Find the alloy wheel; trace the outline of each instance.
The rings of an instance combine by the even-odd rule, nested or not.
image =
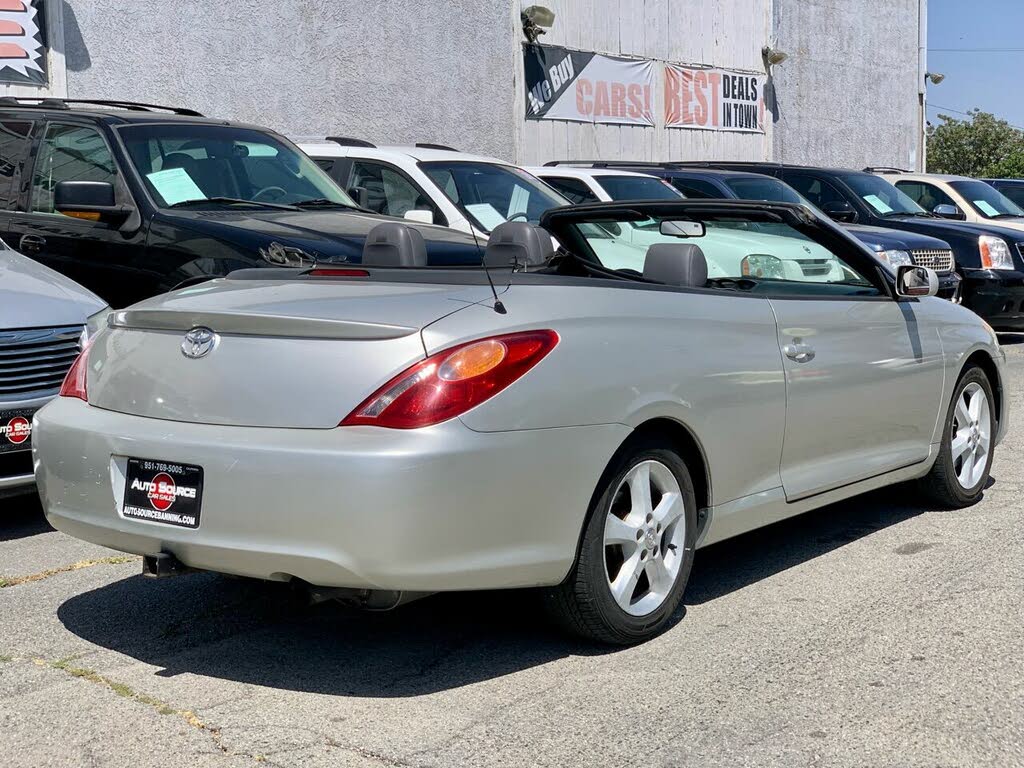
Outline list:
[[[684,554],[686,523],[684,503],[679,483],[672,471],[660,461],[648,460],[637,464],[627,472],[616,491],[606,517],[604,532],[605,571],[612,597],[623,611],[634,616],[645,616],[660,607],[668,597],[677,581]]]
[[[986,469],[991,448],[991,434],[992,426],[988,398],[983,388],[977,382],[970,382],[961,392],[954,408],[952,429],[951,452],[954,472],[961,487],[966,490],[973,488],[980,482]]]

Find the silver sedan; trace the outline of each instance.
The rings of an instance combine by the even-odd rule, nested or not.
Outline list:
[[[36,415],[36,470],[49,521],[73,536],[144,556],[151,576],[192,568],[313,585],[322,593],[381,608],[436,591],[541,587],[551,613],[571,630],[602,642],[640,642],[667,627],[681,601],[697,548],[881,486],[918,479],[922,494],[943,507],[969,506],[983,495],[995,447],[1008,425],[1002,383],[1004,356],[991,329],[969,310],[935,298],[936,275],[923,267],[903,267],[894,276],[849,235],[801,206],[728,200],[579,205],[547,212],[540,229],[518,221],[495,228],[479,268],[427,268],[423,237],[399,222],[380,225],[366,240],[362,265],[324,264],[310,270],[249,270],[115,312],[69,374],[60,397]],[[792,252],[814,254],[793,267]]]

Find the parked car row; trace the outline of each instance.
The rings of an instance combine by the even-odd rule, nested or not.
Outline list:
[[[144,573],[158,577],[198,569],[304,585],[359,606],[386,608],[436,591],[534,587],[556,619],[585,638],[622,644],[645,640],[668,626],[683,595],[696,548],[874,488],[914,479],[939,504],[956,508],[977,502],[985,488],[995,447],[1007,430],[1002,351],[991,326],[957,303],[959,277],[950,246],[904,224],[937,222],[961,237],[1001,237],[985,226],[941,221],[926,213],[863,221],[783,167],[557,164],[531,170],[433,145],[386,149],[344,137],[299,147],[272,131],[144,104],[0,99],[0,150],[11,176],[0,176],[8,236],[35,261],[0,251],[1,272],[23,276],[0,332],[0,455],[20,472],[0,488],[25,488],[27,446],[49,522],[73,536],[144,557]],[[849,183],[865,206],[907,197],[882,178],[859,171]],[[828,217],[888,225],[846,229]],[[38,299],[49,292],[68,297],[57,309]]]

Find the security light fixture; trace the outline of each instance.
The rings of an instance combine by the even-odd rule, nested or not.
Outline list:
[[[926,81],[930,81],[933,85],[938,85],[943,82],[945,78],[944,74],[928,72],[925,75]]]
[[[788,58],[788,54],[782,51],[769,46],[764,46],[761,52],[766,64],[770,66],[774,66],[782,63]]]
[[[526,8],[521,11],[521,20],[525,37],[531,43],[536,42],[540,35],[546,34],[546,28],[550,28],[553,24],[555,19],[555,13],[547,7],[535,5]]]

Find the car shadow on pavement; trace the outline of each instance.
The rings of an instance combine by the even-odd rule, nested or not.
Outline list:
[[[354,612],[334,602],[308,606],[286,585],[225,578],[210,574],[193,574],[165,580],[130,577],[70,598],[59,607],[58,616],[66,628],[86,641],[161,668],[160,675],[172,676],[183,672],[276,688],[358,697],[401,697],[422,695],[503,676],[571,655],[600,655],[617,649],[588,646],[564,637],[541,618],[536,594],[527,590],[436,595],[386,613]],[[839,503],[699,551],[685,601],[689,606],[708,602],[924,512],[911,494],[898,486]]]
[[[0,542],[11,541],[53,531],[52,527],[47,523],[42,511],[38,497],[34,493],[4,498],[0,498]]]
[[[685,601],[692,605],[704,603],[750,585],[883,529],[924,513],[926,509],[920,506],[920,494],[914,492],[912,486],[898,485],[882,489],[821,508],[717,544],[698,550]]]

